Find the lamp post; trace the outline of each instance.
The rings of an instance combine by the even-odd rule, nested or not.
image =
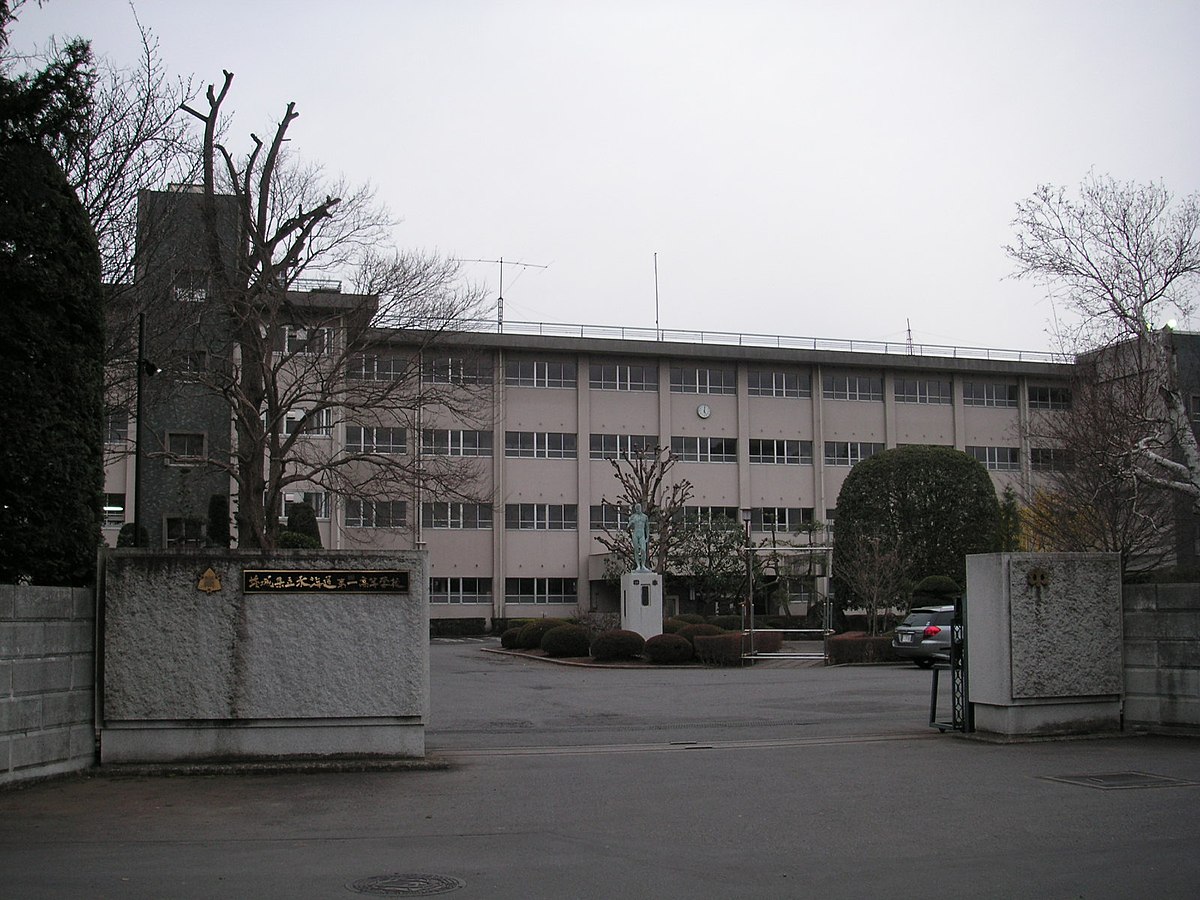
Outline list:
[[[751,524],[752,512],[750,508],[742,508],[740,512],[745,530],[745,545],[744,549],[746,560],[746,598],[744,602],[744,628],[749,632],[749,652],[754,653],[753,630],[753,563],[751,537]]]
[[[161,369],[144,358],[144,313],[139,313],[136,374],[135,406],[134,481],[134,515],[133,522],[134,528],[133,547],[142,547],[141,532],[141,516],[142,486],[141,482],[142,462],[143,408],[142,398],[144,377],[151,377],[159,373]]]

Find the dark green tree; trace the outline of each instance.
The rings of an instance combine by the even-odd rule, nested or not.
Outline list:
[[[230,507],[228,495],[223,494],[211,494],[208,510],[207,537],[210,545],[229,548],[231,539],[230,516]]]
[[[310,539],[314,548],[322,548],[322,540],[316,515],[312,506],[306,502],[300,502],[291,505],[286,525],[287,533],[302,535]]]
[[[993,483],[983,465],[970,456],[953,448],[914,446],[888,450],[856,465],[845,481],[838,498],[834,546],[834,576],[840,601],[858,600],[849,576],[862,556],[862,546],[887,547],[888,565],[898,567],[897,597],[904,596],[903,583],[910,586],[929,574],[947,574],[961,585],[965,583],[965,559],[968,554],[996,551],[1000,529],[1000,509]]]
[[[1014,552],[1021,549],[1022,535],[1022,521],[1020,504],[1016,493],[1012,486],[1007,485],[1000,498],[998,535],[996,550],[1003,552]]]
[[[0,400],[9,418],[0,453],[0,582],[24,580],[44,584],[84,584],[93,580],[99,533],[103,477],[102,364],[104,333],[99,253],[88,218],[54,157],[58,149],[81,138],[78,128],[87,105],[87,44],[74,43],[42,71],[13,79],[0,72],[0,296],[5,300],[5,327],[0,330]],[[11,23],[10,5],[0,2],[0,33]]]

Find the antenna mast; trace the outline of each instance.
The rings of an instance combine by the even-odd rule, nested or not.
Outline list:
[[[662,341],[662,334],[660,326],[659,309],[659,295],[658,278],[657,251],[653,253],[654,264],[655,309],[656,335],[656,339]]]
[[[497,303],[497,317],[498,331],[503,332],[504,309],[503,284],[505,260],[501,257],[497,259],[456,258],[452,261],[499,264],[499,289]],[[509,260],[507,265],[525,268],[547,269],[549,266]]]
[[[907,339],[906,341],[907,351],[909,355],[914,355],[914,346],[910,319],[906,317],[907,333]]]

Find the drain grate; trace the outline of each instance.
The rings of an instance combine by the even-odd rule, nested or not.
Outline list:
[[[359,879],[346,887],[358,893],[381,896],[424,896],[449,893],[465,886],[465,882],[451,876],[428,874],[405,873],[375,876]]]
[[[1166,787],[1195,786],[1198,782],[1139,772],[1112,773],[1060,776],[1044,776],[1043,780],[1053,781],[1105,790],[1115,790]]]

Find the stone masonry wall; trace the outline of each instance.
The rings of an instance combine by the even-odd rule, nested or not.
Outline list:
[[[1124,717],[1126,726],[1137,726],[1200,729],[1200,585],[1192,584],[1124,585],[1124,660],[1125,700]]]
[[[0,585],[0,785],[88,768],[95,764],[94,693],[94,602],[92,589]]]

